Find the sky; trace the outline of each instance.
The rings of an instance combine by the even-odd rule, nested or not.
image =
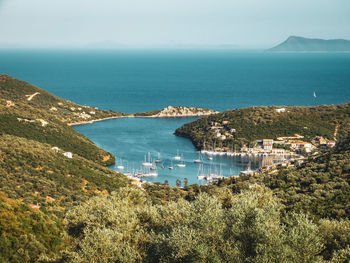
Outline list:
[[[240,48],[265,48],[273,46],[281,42],[291,35],[326,39],[341,38],[350,39],[350,0],[345,0],[0,0],[0,47],[8,47],[67,48],[111,47],[210,46],[230,45]]]

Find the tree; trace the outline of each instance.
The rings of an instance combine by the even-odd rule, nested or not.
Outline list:
[[[181,187],[181,180],[177,179],[176,181],[176,185],[177,187]]]

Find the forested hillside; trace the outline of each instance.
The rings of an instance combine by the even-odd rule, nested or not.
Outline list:
[[[267,107],[255,107],[232,110],[202,118],[193,122],[184,125],[180,128],[176,130],[175,134],[184,137],[189,138],[198,149],[203,149],[204,147],[223,146],[232,147],[253,144],[255,140],[267,138],[272,139],[283,136],[293,136],[296,134],[303,136],[309,141],[316,136],[322,136],[329,139],[336,139],[341,142],[348,134],[350,130],[350,103],[339,105],[304,107],[284,107],[282,108],[273,106]],[[216,134],[217,126],[221,129],[221,134],[227,134],[227,138],[223,140],[219,139]],[[278,111],[278,109],[284,109],[284,111]]]
[[[61,253],[69,243],[63,223],[64,215],[70,208],[83,203],[93,196],[106,195],[130,184],[129,180],[125,176],[104,167],[114,163],[115,159],[113,155],[99,148],[95,144],[72,128],[66,123],[80,121],[86,118],[89,110],[89,120],[119,115],[118,113],[97,110],[91,107],[81,106],[56,97],[43,90],[24,82],[5,75],[0,75],[0,262],[38,262],[41,257],[55,256]]]
[[[115,160],[114,156],[100,148],[96,147],[96,145],[84,136],[78,133],[66,124],[68,122],[82,121],[81,115],[71,110],[72,107],[78,112],[78,105],[56,97],[48,93],[25,82],[10,77],[5,75],[0,75],[0,134],[8,134],[50,144],[53,147],[58,147],[67,152],[72,152],[85,158],[99,163],[106,166],[113,164]],[[101,111],[95,110],[96,114],[92,116],[89,120],[99,117],[106,117],[117,113]],[[37,94],[29,101],[25,94]],[[51,110],[53,106],[57,110]]]

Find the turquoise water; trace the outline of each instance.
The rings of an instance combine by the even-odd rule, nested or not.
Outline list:
[[[15,50],[0,50],[0,72],[5,73],[32,83],[61,97],[78,103],[125,112],[138,112],[162,108],[168,105],[178,105],[206,107],[221,111],[228,109],[259,105],[312,105],[344,103],[350,101],[350,54],[275,54],[263,52],[240,52],[228,50],[139,50],[87,51],[67,50],[63,51]],[[188,178],[190,183],[195,183],[198,166],[192,163],[198,156],[190,141],[173,136],[174,129],[193,119],[158,119],[132,118],[105,121],[90,125],[75,127],[78,131],[84,134],[100,146],[128,162],[130,168],[139,166],[147,152],[151,152],[154,157],[159,151],[162,158],[168,162],[178,149],[182,152],[187,163],[186,168],[173,170],[161,169],[158,178],[150,178],[146,180],[164,182],[165,178],[173,185],[177,179]],[[212,169],[219,168],[220,162],[225,175],[236,173],[242,169],[246,169],[248,160],[218,157],[213,160]],[[315,91],[318,97],[312,96]],[[257,165],[258,160],[251,165]]]
[[[228,109],[259,105],[308,105],[335,104],[347,102],[350,97],[350,53],[328,54],[278,54],[259,52],[241,52],[226,50],[130,50],[108,51],[7,51],[1,50],[0,55],[0,72],[9,74],[32,83],[61,97],[80,103],[125,112],[137,112],[163,108],[168,105],[201,106],[222,111]],[[316,99],[312,96],[315,90],[317,95]]]
[[[122,163],[126,170],[128,165],[129,170],[135,169],[139,169],[145,157],[148,159],[148,151],[153,159],[157,159],[159,153],[163,163],[157,165],[158,177],[146,177],[143,179],[152,182],[163,182],[168,179],[169,184],[174,185],[178,178],[183,182],[186,177],[189,183],[194,183],[203,184],[207,181],[197,180],[197,173],[200,166],[192,161],[198,158],[198,154],[191,142],[187,139],[173,135],[174,130],[186,123],[195,120],[195,118],[163,118],[159,119],[143,118],[122,118],[99,122],[89,125],[76,126],[76,130],[85,135],[92,140],[99,146],[111,152],[116,156],[118,160],[122,159]],[[245,159],[222,156],[217,156],[208,161],[207,156],[203,156],[203,166],[206,173],[209,168],[213,172],[222,170],[223,176],[238,175],[239,171],[247,169],[249,160]],[[181,168],[175,166],[180,162],[174,160],[178,150],[183,157],[186,168]],[[259,163],[259,159],[251,160],[251,168],[256,168]],[[120,161],[117,161],[116,165],[110,168],[117,170]],[[167,169],[172,163],[174,170]],[[163,164],[164,169],[160,168]]]

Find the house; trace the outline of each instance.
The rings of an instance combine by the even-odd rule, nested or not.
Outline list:
[[[286,111],[286,109],[284,108],[279,108],[275,110],[277,111],[275,112],[281,113]]]
[[[330,147],[334,147],[336,143],[335,141],[331,140],[330,139],[327,143],[327,146]]]
[[[271,139],[263,139],[263,149],[266,150],[272,150],[273,144],[273,140]]]
[[[222,124],[224,125],[226,125],[230,122],[228,121],[223,121]]]
[[[40,209],[41,206],[40,205],[30,204],[28,206],[33,209],[36,210]]]
[[[325,139],[321,136],[317,136],[316,138],[316,142],[317,142],[321,145],[326,145],[327,143],[326,139]]]
[[[221,135],[220,139],[223,140],[227,139],[226,138],[226,136],[225,135]]]
[[[7,100],[6,103],[6,107],[11,107],[16,105],[11,101],[11,100]]]
[[[272,154],[279,155],[284,155],[285,154],[285,150],[280,148],[273,148],[271,151]]]
[[[67,152],[63,153],[64,156],[68,158],[72,159],[72,157],[73,157],[71,152]]]
[[[291,148],[293,148],[297,150],[305,150],[307,152],[311,152],[312,148],[313,148],[312,144],[307,142],[301,141],[290,141]]]
[[[239,150],[242,152],[247,152],[248,150],[249,149],[245,146],[244,146]]]
[[[55,151],[57,154],[59,152],[59,148],[55,146],[55,147],[50,148]]]

